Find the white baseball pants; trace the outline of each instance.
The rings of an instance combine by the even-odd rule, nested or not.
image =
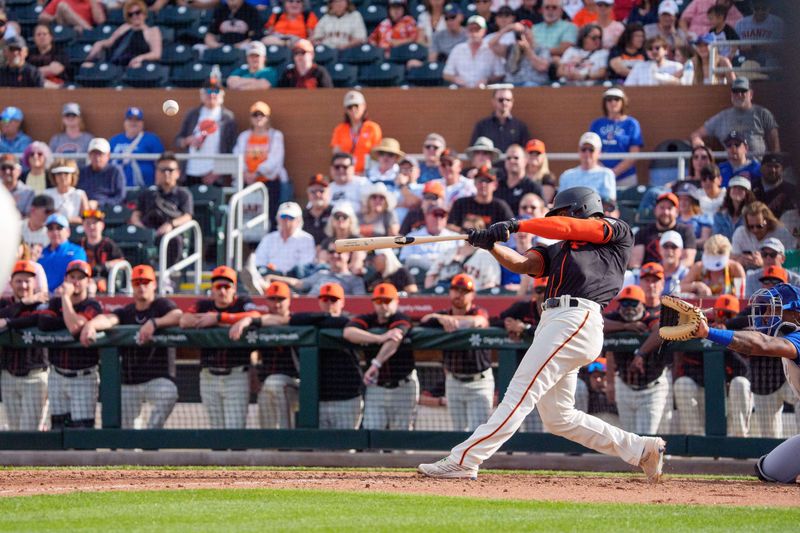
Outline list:
[[[685,376],[676,379],[673,386],[679,421],[680,433],[687,435],[705,435],[705,394],[704,387],[700,387],[693,379]],[[727,435],[734,437],[746,437],[748,433],[750,416],[753,408],[753,397],[751,393],[749,380],[740,376],[732,379],[728,387],[727,402]]]
[[[261,429],[293,429],[295,425],[295,413],[299,407],[298,391],[299,387],[299,379],[284,374],[272,374],[266,378],[258,396],[259,414]]]
[[[463,466],[476,467],[495,453],[517,430],[525,418],[537,404],[546,431],[559,435],[602,453],[617,456],[631,464],[638,465],[644,449],[645,438],[624,431],[597,418],[575,409],[575,393],[578,369],[591,362],[601,353],[603,338],[603,321],[600,305],[580,298],[578,307],[568,307],[570,297],[564,296],[561,306],[544,311],[531,345],[519,366],[501,403],[486,423],[480,426],[467,440],[452,449],[450,459]]]
[[[9,430],[14,431],[36,431],[41,429],[47,397],[47,385],[48,377],[47,370],[31,370],[27,376],[17,377],[4,370],[0,379],[0,390],[2,394],[1,401],[6,410]]]
[[[249,385],[249,375],[244,366],[238,366],[231,369],[231,373],[227,375],[214,375],[207,368],[203,368],[200,373],[200,390],[201,400],[208,415],[211,429],[245,429],[250,396]]]
[[[143,405],[146,401],[150,407],[150,413],[146,424],[142,429],[161,429],[171,413],[178,398],[178,391],[176,385],[170,380],[166,378],[158,378],[139,384],[131,385],[121,384],[121,424],[123,429],[132,429],[136,426],[134,422],[141,414]]]
[[[664,411],[669,392],[670,383],[666,375],[669,371],[665,368],[655,384],[649,388],[636,390],[627,385],[619,376],[615,374],[616,403],[620,419],[621,427],[627,431],[631,431],[640,434],[653,435],[657,433]]]
[[[461,382],[448,372],[446,376],[446,394],[448,411],[452,422],[452,430],[457,431],[474,431],[491,413],[494,400],[494,392],[495,384],[491,367],[480,374],[484,377],[471,382]]]
[[[419,383],[415,369],[407,377],[408,381],[392,389],[373,385],[366,387],[363,429],[370,430],[412,430],[415,422],[417,404],[419,397]]]
[[[99,379],[98,366],[78,371],[80,375],[73,377],[65,377],[55,370],[51,371],[48,380],[48,395],[50,403],[50,411],[52,415],[64,415],[70,413],[72,421],[94,419],[96,415],[96,408],[98,397]],[[61,370],[66,373],[74,372],[70,370]]]
[[[755,437],[784,438],[792,435],[784,435],[783,420],[783,414],[784,402],[795,405],[795,417],[800,428],[800,404],[794,395],[788,382],[784,382],[781,388],[770,394],[766,395],[753,394],[754,412],[751,419],[750,436]]]
[[[319,401],[319,429],[358,429],[361,423],[364,404],[363,398],[360,395],[351,399],[324,401]]]

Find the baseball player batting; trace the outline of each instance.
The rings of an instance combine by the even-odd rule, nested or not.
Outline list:
[[[558,192],[551,211],[543,218],[518,221],[514,219],[493,224],[486,230],[469,232],[469,244],[489,250],[501,265],[516,273],[548,278],[543,311],[531,345],[520,364],[501,403],[486,423],[478,427],[467,440],[453,448],[449,456],[435,463],[419,465],[418,471],[427,476],[439,478],[477,478],[478,467],[502,446],[518,429],[527,415],[537,406],[546,430],[603,453],[617,456],[631,464],[640,466],[651,483],[660,481],[666,442],[657,437],[644,437],[625,431],[574,408],[578,368],[590,363],[601,353],[603,344],[603,325],[602,308],[619,292],[633,244],[630,227],[620,220],[604,216],[601,199],[597,193],[587,187],[575,187]],[[549,246],[536,246],[521,255],[510,248],[495,245],[519,231],[562,241]]]
[[[681,322],[691,325],[690,338],[705,338],[734,351],[751,356],[781,357],[787,380],[796,395],[800,398],[800,288],[785,283],[773,287],[760,289],[754,293],[749,302],[751,313],[749,318],[752,330],[738,331],[710,328],[705,318],[698,309],[684,302],[680,302],[688,308],[688,312],[681,312]],[[800,435],[795,435],[758,460],[755,466],[756,474],[762,481],[788,483],[795,483],[800,473]],[[672,341],[668,334],[670,327],[660,329],[661,336]],[[677,335],[681,334],[680,325],[672,328]],[[700,320],[690,318],[695,315]]]

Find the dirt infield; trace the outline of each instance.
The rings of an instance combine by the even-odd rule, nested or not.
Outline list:
[[[480,475],[478,481],[458,480],[434,480],[422,478],[412,472],[398,471],[382,471],[316,470],[312,471],[179,469],[175,470],[142,469],[124,470],[101,469],[14,469],[0,472],[0,496],[18,496],[44,494],[59,494],[71,492],[219,488],[282,488],[394,493],[430,494],[487,498],[587,502],[746,505],[767,506],[798,506],[800,485],[790,486],[767,485],[756,481],[720,481],[668,477],[661,485],[651,486],[638,476],[599,477],[595,476],[490,473]]]

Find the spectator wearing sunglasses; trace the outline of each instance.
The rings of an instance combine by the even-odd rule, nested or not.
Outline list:
[[[784,271],[786,278],[786,283],[796,286],[800,286],[800,276],[793,271],[784,269],[783,266],[786,260],[784,245],[780,240],[774,237],[769,237],[760,242],[760,250],[757,252],[762,260],[763,267],[749,271],[747,275],[747,287],[746,296],[751,296],[757,289],[761,288],[762,283],[761,279],[767,277],[767,270],[771,267],[776,267],[773,273]]]
[[[768,153],[763,156],[761,163],[761,181],[754,188],[754,193],[757,199],[767,204],[776,217],[782,217],[784,213],[794,208],[799,193],[796,186],[784,180],[784,160],[780,154]]]
[[[302,229],[303,224],[302,211],[299,205],[294,202],[285,202],[279,206],[277,213],[278,223],[278,229],[264,236],[254,252],[256,265],[260,267],[269,265],[273,265],[275,270],[286,274],[293,269],[313,263],[315,259],[315,251],[314,238]]]
[[[605,79],[607,75],[608,50],[602,48],[603,29],[599,26],[591,23],[581,28],[576,45],[567,49],[561,57],[561,61],[557,69],[557,76],[571,85],[593,85]]]
[[[747,133],[747,144],[751,154],[758,156],[768,151],[773,152],[781,152],[780,146],[778,125],[772,113],[767,109],[753,103],[753,94],[749,80],[743,77],[738,77],[731,85],[731,97],[732,107],[726,109],[709,118],[703,125],[691,134],[691,138],[693,146],[704,144],[703,137],[715,137],[720,143],[724,143],[726,136],[733,130]]]
[[[497,186],[497,176],[493,169],[487,164],[478,169],[475,179],[476,195],[458,199],[453,204],[448,219],[448,228],[454,231],[463,231],[466,218],[473,217],[481,218],[487,227],[493,223],[514,218],[514,213],[505,201],[494,197]]]
[[[400,259],[405,266],[409,268],[416,267],[425,273],[437,258],[455,255],[458,246],[458,241],[441,241],[400,248]],[[423,222],[423,226],[408,233],[411,237],[434,236],[449,236],[457,234],[446,227],[448,212],[437,199],[441,197],[430,190],[434,188],[425,186],[427,191],[424,196],[432,198],[423,200],[425,208]]]
[[[31,204],[35,195],[35,191],[19,179],[22,172],[22,167],[16,155],[12,154],[3,154],[0,158],[0,178],[3,184],[14,199],[17,208],[19,212],[23,217],[27,215],[30,209]]]
[[[315,51],[312,43],[304,38],[296,41],[292,47],[292,56],[293,60],[292,64],[285,69],[278,83],[278,87],[313,89],[320,88],[330,88],[334,86],[330,75],[324,67],[315,63]]]
[[[677,26],[677,16],[679,9],[675,0],[662,0],[657,11],[658,18],[657,22],[644,25],[645,34],[647,38],[661,37],[667,42],[669,57],[673,57],[674,52],[677,48],[687,45],[691,40],[689,34],[683,29]],[[695,35],[701,35],[707,32],[705,32]],[[713,0],[702,0],[705,1],[715,1]]]
[[[660,264],[663,270],[664,282],[663,295],[677,295],[680,291],[680,283],[690,269],[681,263],[681,256],[683,249],[683,239],[677,231],[670,230],[663,233],[659,241],[661,253],[661,260]],[[640,277],[643,275],[640,270]]]
[[[645,49],[649,61],[635,63],[625,80],[624,85],[629,86],[679,85],[681,81],[680,77],[683,71],[681,63],[667,59],[668,47],[667,41],[662,37],[657,36],[646,40]]]
[[[541,197],[543,192],[541,183],[526,175],[529,155],[521,145],[510,145],[506,151],[503,172],[498,182],[494,196],[506,202],[514,213],[518,213],[520,204],[523,197],[528,194],[534,194]]]
[[[108,38],[95,42],[87,56],[85,65],[90,65],[95,61],[106,61],[122,67],[133,68],[138,68],[143,66],[145,62],[156,62],[161,59],[162,51],[162,35],[159,26],[148,26],[147,21],[147,6],[144,0],[127,0],[123,7],[125,22],[116,29]]]
[[[742,264],[731,255],[731,244],[726,237],[719,235],[713,235],[704,243],[702,259],[693,265],[681,283],[681,292],[694,294],[698,297],[709,297],[730,294],[740,298],[744,297],[746,278],[745,270]]]
[[[775,216],[766,204],[756,201],[744,207],[742,212],[745,223],[734,232],[732,240],[732,256],[748,269],[763,267],[763,260],[758,251],[763,241],[771,237],[778,239],[783,245],[785,249],[797,249],[797,241],[794,237]]]
[[[111,163],[110,157],[111,147],[110,142],[103,138],[94,138],[89,144],[88,150],[89,158],[89,163],[80,169],[80,188],[85,191],[90,202],[96,207],[107,210],[116,205],[123,205],[126,195],[126,179],[120,166]],[[157,153],[163,153],[163,147],[159,141]],[[140,182],[139,186],[144,188],[144,183],[140,173]],[[151,169],[150,174],[152,183],[152,163],[148,163]],[[131,108],[137,110],[141,113],[138,108]]]
[[[535,24],[533,28],[534,38],[535,42],[549,49],[551,56],[559,57],[571,46],[577,41],[578,31],[577,26],[568,20],[563,20],[563,15],[562,0],[543,0],[541,10],[543,21]]]
[[[212,429],[245,429],[250,393],[249,389],[250,348],[215,348],[201,349],[200,396]],[[187,329],[217,327],[230,327],[245,318],[257,318],[261,316],[248,295],[237,295],[237,274],[232,268],[225,266],[218,266],[211,273],[211,298],[199,300],[180,318],[180,327]]]
[[[602,107],[604,116],[593,121],[588,130],[597,133],[603,142],[603,152],[610,153],[639,152],[644,144],[641,127],[638,120],[628,114],[628,97],[620,87],[613,87],[606,90],[603,94]],[[618,186],[629,186],[637,184],[635,160],[629,159],[605,160],[603,164],[614,171]]]
[[[726,189],[722,184],[722,177],[718,166],[713,164],[705,167],[700,171],[700,182],[701,188],[695,191],[695,197],[699,202],[700,207],[702,214],[712,217],[718,212],[724,201],[726,193]]]
[[[159,154],[164,152],[164,147],[160,138],[154,133],[145,130],[144,113],[140,107],[129,107],[125,112],[122,132],[110,138],[109,143],[114,154]],[[125,175],[125,186],[144,188],[154,185],[155,166],[153,161],[120,159],[116,161],[117,165],[111,165],[121,167]],[[91,166],[95,165],[93,158]]]
[[[580,137],[578,145],[580,162],[579,166],[569,169],[562,173],[559,179],[559,191],[580,186],[588,187],[596,191],[603,200],[616,200],[616,177],[613,171],[599,163],[599,157],[602,150],[602,141],[599,135],[593,132],[586,132]]]
[[[724,234],[728,239],[732,239],[735,230],[744,224],[744,219],[742,212],[745,206],[757,200],[753,193],[750,180],[744,177],[734,176],[729,182],[723,202],[718,212],[714,214],[712,234]]]
[[[455,46],[468,40],[468,34],[466,29],[462,25],[464,18],[464,14],[458,4],[452,3],[448,3],[444,8],[444,29],[438,29],[433,33],[430,41],[428,58],[429,62],[445,62]]]
[[[757,183],[761,177],[761,164],[756,160],[748,156],[748,147],[746,135],[742,132],[733,129],[725,138],[724,143],[727,155],[727,160],[720,163],[719,167],[722,178],[722,186],[727,187],[730,179],[734,176],[742,176],[748,179],[753,183]]]

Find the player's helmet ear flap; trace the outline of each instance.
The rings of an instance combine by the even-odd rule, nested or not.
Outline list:
[[[603,215],[604,212],[601,198],[593,189],[586,187],[573,187],[559,192],[555,197],[553,201],[553,208],[544,216],[565,215],[584,219],[596,214]],[[563,210],[567,212],[558,212]]]

